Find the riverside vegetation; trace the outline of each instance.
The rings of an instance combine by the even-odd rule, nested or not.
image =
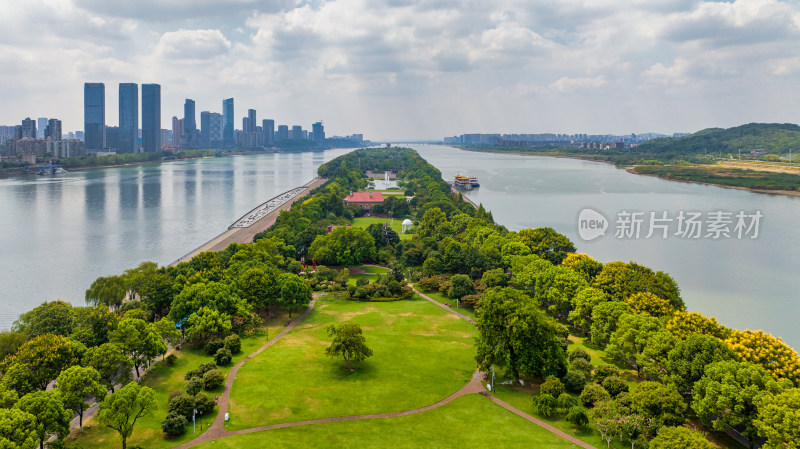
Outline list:
[[[442,180],[439,171],[407,148],[357,150],[319,167],[319,174],[330,181],[280,215],[273,226],[249,244],[233,244],[219,253],[206,252],[176,266],[160,267],[149,261],[121,274],[98,278],[86,292],[88,307],[74,307],[62,301],[48,302],[21,316],[11,331],[0,333],[0,446],[32,448],[55,436],[55,446],[94,448],[132,444],[149,448],[170,447],[190,441],[193,410],[201,412],[197,425],[207,427],[217,410],[213,395],[220,392],[231,366],[276,334],[291,316],[307,308],[314,290],[325,295],[304,322],[273,347],[249,361],[238,374],[231,391],[232,429],[346,414],[395,412],[428,405],[452,394],[476,366],[499,377],[495,394],[521,409],[534,411],[552,424],[593,445],[663,448],[712,447],[706,434],[693,430],[701,423],[711,430],[740,433],[751,447],[797,448],[800,411],[800,363],[796,352],[778,339],[759,331],[728,329],[711,317],[687,311],[677,285],[668,274],[630,262],[601,263],[584,254],[576,254],[572,242],[548,227],[511,232],[494,222],[490,212],[467,203]],[[432,441],[518,445],[565,447],[559,439],[476,396],[446,404],[447,410],[475,423],[430,428],[424,416],[386,419],[421,430],[398,436],[398,442],[417,447]],[[315,425],[311,431],[281,430],[288,442],[268,431],[220,439],[231,447],[257,447],[263,442],[286,447],[316,444],[381,446],[390,435],[380,421]],[[413,235],[403,239],[391,227],[372,222],[364,228],[352,225],[364,211],[342,203],[348,192],[368,187],[363,171],[398,170],[399,185],[412,200],[388,201],[377,212],[415,221]],[[351,321],[361,326],[368,348],[361,347],[350,368],[324,353],[332,341],[325,329],[340,330]],[[440,301],[455,299],[475,317],[477,328],[419,299],[406,284],[407,277]],[[69,419],[94,397],[101,402],[99,414],[85,423],[91,428],[69,434]],[[509,434],[488,433],[492,441],[476,434],[489,429],[480,422],[509,425]],[[712,431],[716,444],[734,444]],[[383,263],[388,269],[374,269],[361,264]],[[441,417],[441,409],[424,413]]]

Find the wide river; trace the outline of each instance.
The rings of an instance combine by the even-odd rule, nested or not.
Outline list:
[[[481,187],[465,194],[468,198],[492,211],[495,221],[511,230],[548,226],[568,236],[580,252],[585,252],[601,261],[633,261],[670,274],[678,283],[688,309],[717,317],[723,324],[740,329],[762,329],[782,338],[794,348],[800,348],[800,206],[800,197],[752,193],[747,191],[671,181],[632,174],[608,164],[568,159],[472,152],[441,146],[411,145],[427,160],[441,170],[444,178],[451,181],[456,174],[478,176]],[[591,241],[582,240],[578,231],[578,216],[586,207],[599,212],[611,222],[606,234]],[[678,214],[682,211],[703,213],[701,238],[675,236]],[[644,212],[639,238],[616,238],[615,233],[621,212]],[[731,212],[733,224],[728,225],[730,238],[707,238],[708,215],[719,211]],[[739,210],[751,216],[759,211],[763,216],[759,221],[757,238],[751,239],[755,227],[740,240],[734,231]],[[664,211],[673,221],[664,240],[660,228],[647,240],[650,212],[662,219]]]
[[[448,147],[419,145],[414,147],[449,180],[457,173],[478,176],[482,187],[466,194],[492,211],[497,222],[512,230],[548,225],[567,235],[578,248],[601,261],[634,261],[671,274],[679,284],[688,309],[717,317],[724,324],[738,328],[762,329],[779,336],[796,348],[800,348],[800,281],[797,225],[800,221],[800,198],[759,194],[744,191],[668,181],[630,174],[611,165],[576,160],[469,152]],[[117,274],[146,260],[168,264],[226,230],[231,223],[261,202],[313,179],[319,165],[350,150],[333,150],[324,152],[288,153],[195,160],[71,172],[53,177],[28,175],[0,178],[0,328],[7,328],[21,313],[45,301],[61,298],[78,305],[84,303],[84,292],[98,276]],[[675,224],[664,240],[660,231],[646,239],[649,211],[675,218],[680,211],[710,213],[717,211],[761,213],[758,238],[686,238],[674,236]],[[588,207],[606,217],[610,224],[605,236],[586,242],[578,234],[578,215]],[[640,238],[618,238],[614,236],[619,212],[646,212]]]
[[[26,175],[0,178],[0,297],[0,329],[8,328],[19,315],[43,302],[60,298],[77,305],[83,305],[85,291],[96,277],[120,273],[145,261],[169,264],[227,229],[230,224],[259,204],[283,192],[304,184],[314,178],[319,165],[352,150],[340,149],[321,152],[285,153],[190,160],[112,168],[72,171],[64,175],[46,176]]]

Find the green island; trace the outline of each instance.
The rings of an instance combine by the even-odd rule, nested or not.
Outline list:
[[[410,148],[360,149],[322,165],[317,173],[328,181],[278,216],[274,224],[247,244],[233,244],[220,252],[205,252],[171,267],[145,262],[124,272],[99,278],[86,290],[86,308],[52,300],[22,315],[10,331],[0,332],[0,447],[126,448],[209,447],[405,447],[670,448],[796,448],[800,437],[800,361],[796,351],[766,332],[730,329],[710,317],[686,310],[678,284],[666,273],[632,262],[601,263],[577,251],[570,240],[548,227],[509,232],[480,204],[477,208],[452,191],[439,172]],[[388,196],[379,204],[346,203],[345,198],[368,188],[367,172],[394,171],[403,195]],[[406,218],[412,226],[397,227]]]

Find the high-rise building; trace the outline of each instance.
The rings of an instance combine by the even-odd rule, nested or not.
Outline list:
[[[197,126],[196,125],[195,102],[190,99],[186,99],[184,106],[183,131],[181,143],[181,147],[194,148],[197,146],[196,137]]]
[[[173,116],[172,121],[172,135],[173,133],[172,143],[173,147],[178,148],[181,144],[181,137],[183,134],[183,119],[179,119],[175,116]]]
[[[44,136],[44,138],[48,138],[54,141],[58,141],[62,140],[62,124],[61,120],[55,119],[49,119]]]
[[[106,127],[105,132],[106,145],[106,149],[114,151],[119,151],[119,127]]]
[[[234,136],[234,98],[230,98],[223,100],[223,148],[229,148],[233,147],[235,143]]]
[[[103,83],[84,83],[84,119],[85,147],[87,151],[96,151],[106,149],[105,128],[105,89]]]
[[[39,117],[37,120],[37,134],[36,138],[46,138],[45,134],[46,128],[48,124],[48,118],[43,117]]]
[[[217,149],[222,147],[223,139],[222,135],[223,121],[223,116],[218,113],[211,113],[209,116],[209,147]]]
[[[161,86],[158,84],[142,84],[142,152],[157,152],[161,151],[164,141],[161,131]]]
[[[262,128],[264,135],[264,145],[270,146],[274,144],[274,134],[275,130],[274,125],[274,120],[268,119],[264,119],[262,122]]]
[[[303,131],[301,126],[299,125],[294,125],[292,128],[290,135],[290,139],[295,140],[302,140],[303,138]]]
[[[242,122],[242,132],[249,132],[250,127],[249,122],[249,118],[247,117],[243,117]]]
[[[324,128],[322,122],[317,122],[313,124],[312,123],[313,140],[315,143],[320,144],[324,143],[325,139],[325,135]]]
[[[139,116],[138,103],[139,99],[138,90],[138,84],[134,83],[119,83],[119,135],[117,153],[134,153],[138,152],[138,142]]]
[[[23,138],[23,136],[22,125],[15,125],[14,128],[14,135],[13,139],[15,140],[19,140]]]
[[[250,132],[256,132],[257,121],[256,116],[256,110],[254,109],[249,109],[248,112],[248,124],[249,128],[247,129],[243,129],[243,131]]]
[[[200,115],[201,130],[200,131],[200,145],[204,148],[210,148],[210,120],[211,112],[207,111],[202,111]]]
[[[280,141],[289,139],[289,133],[288,126],[286,125],[279,125],[278,127],[277,140]]]
[[[27,138],[36,139],[37,137],[36,125],[36,121],[35,121],[28,117],[22,121],[22,138]]]

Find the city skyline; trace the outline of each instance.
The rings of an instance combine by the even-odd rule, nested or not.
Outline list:
[[[473,3],[408,1],[367,3],[344,0],[313,2],[256,2],[252,0],[151,2],[134,7],[87,0],[64,1],[55,9],[43,0],[32,0],[23,8],[8,8],[3,31],[5,69],[0,77],[0,95],[6,107],[0,113],[0,123],[17,123],[21,117],[60,117],[66,130],[81,129],[79,86],[85,81],[102,80],[110,86],[123,82],[156,82],[162,85],[162,128],[169,128],[172,115],[180,116],[183,98],[193,97],[199,110],[218,110],[219,98],[248,99],[241,109],[254,108],[266,116],[283,117],[287,123],[310,123],[326,116],[328,127],[340,134],[363,131],[375,139],[434,138],[467,132],[492,133],[551,131],[571,133],[690,132],[711,126],[728,127],[750,122],[800,122],[794,99],[800,96],[800,61],[795,52],[800,29],[800,4],[774,0],[739,0],[731,2],[555,2],[509,0]],[[59,66],[60,76],[53,80],[41,64]],[[108,111],[117,111],[117,98],[108,98]]]

